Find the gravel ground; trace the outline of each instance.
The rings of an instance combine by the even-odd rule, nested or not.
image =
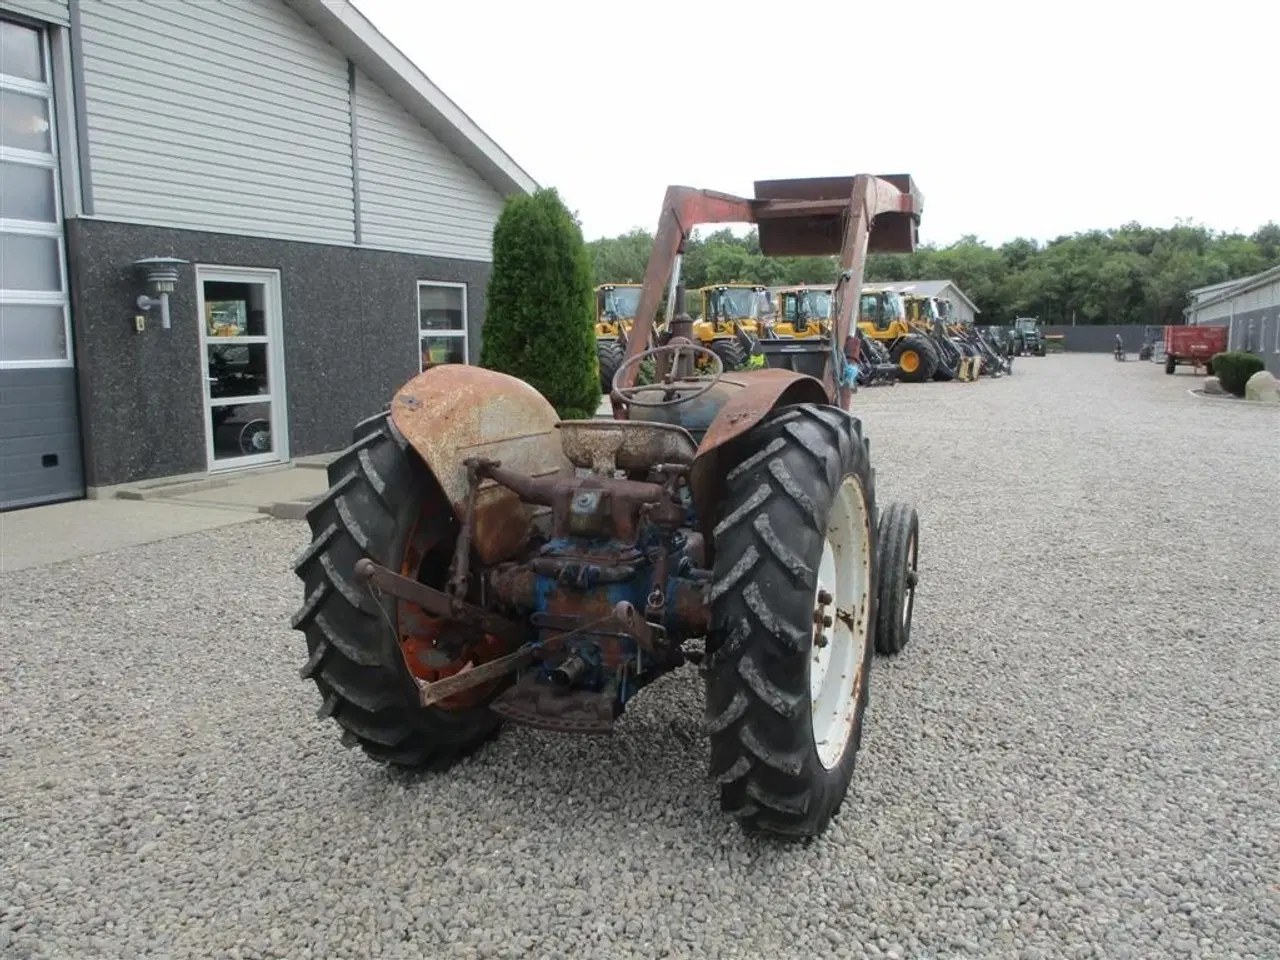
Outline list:
[[[313,720],[319,696],[297,678],[303,640],[286,625],[301,594],[288,565],[305,537],[301,524],[264,520],[0,578],[4,657],[0,658],[0,955],[7,957],[797,957],[1276,957],[1280,940],[1280,624],[1280,418],[1276,411],[1189,397],[1193,378],[1099,356],[1020,359],[1014,378],[968,385],[897,386],[861,392],[883,496],[914,498],[923,514],[922,586],[912,643],[900,659],[873,671],[869,727],[850,799],[828,835],[806,848],[745,839],[715,808],[704,743],[695,733],[702,701],[695,673],[674,675],[639,698],[613,740],[565,738],[513,728],[449,775],[396,779],[340,746],[334,726]]]

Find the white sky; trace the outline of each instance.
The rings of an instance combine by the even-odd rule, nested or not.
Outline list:
[[[744,15],[751,2],[646,0],[638,3],[574,0],[445,3],[416,0],[354,0],[358,7],[542,186],[555,186],[581,217],[587,239],[655,226],[663,190],[671,182],[750,196],[755,178],[910,172],[925,196],[921,242],[946,244],[969,232],[995,244],[1020,235],[1039,239],[1136,220],[1156,227],[1184,217],[1215,229],[1251,231],[1269,219],[1280,220],[1280,4],[1276,0],[1003,2],[984,0],[867,3],[863,0],[757,0],[757,16]]]

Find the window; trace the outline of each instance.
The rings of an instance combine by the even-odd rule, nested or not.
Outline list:
[[[427,282],[418,283],[419,340],[420,344],[421,370],[444,363],[469,363],[467,328],[466,285],[461,283]]]
[[[54,134],[54,107],[46,39],[39,29],[0,19],[0,368],[69,366],[71,351],[59,191],[57,143]]]

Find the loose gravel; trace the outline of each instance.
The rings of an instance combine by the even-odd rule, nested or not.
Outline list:
[[[286,625],[300,593],[289,563],[306,536],[300,523],[265,520],[3,577],[0,602],[0,957],[462,958],[509,957],[1276,958],[1280,942],[1280,482],[1280,418],[1274,410],[1200,401],[1185,393],[1193,379],[1095,356],[1019,359],[1014,377],[992,382],[891,387],[860,392],[882,497],[915,499],[923,519],[922,583],[912,643],[897,661],[876,660],[866,738],[850,799],[828,835],[806,847],[746,839],[713,804],[696,673],[675,675],[638,698],[614,739],[568,738],[513,728],[448,775],[392,776],[340,746],[334,726],[314,720],[317,692],[298,680],[303,641]]]

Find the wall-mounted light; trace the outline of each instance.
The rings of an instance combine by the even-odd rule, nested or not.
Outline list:
[[[132,265],[136,271],[147,283],[148,293],[139,295],[136,302],[138,309],[147,312],[159,305],[162,329],[170,329],[169,294],[175,291],[179,275],[178,267],[189,262],[178,258],[158,257],[151,257],[135,261]]]

